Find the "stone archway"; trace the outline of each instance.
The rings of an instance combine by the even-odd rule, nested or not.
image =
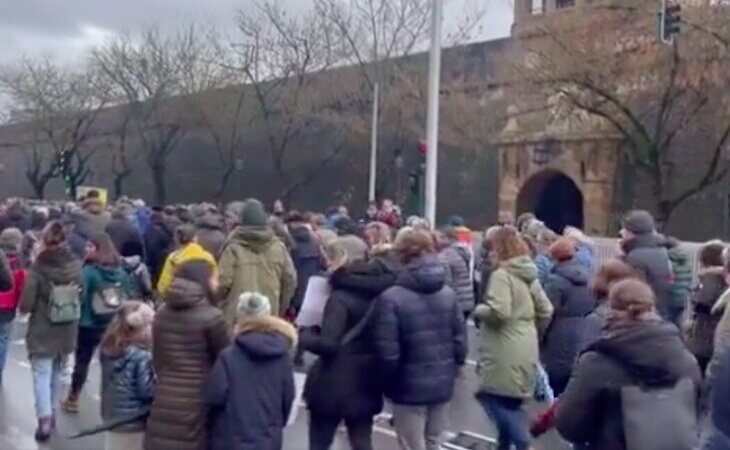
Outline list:
[[[580,189],[575,182],[561,171],[548,169],[536,173],[526,180],[518,194],[516,204],[516,211],[517,215],[527,212],[532,212],[549,227],[560,234],[566,226],[573,226],[583,229],[585,220],[584,215],[584,196]]]

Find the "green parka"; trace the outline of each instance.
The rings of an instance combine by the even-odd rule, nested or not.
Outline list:
[[[481,338],[479,352],[479,362],[477,370],[480,380],[479,392],[514,398],[530,398],[534,392],[536,377],[536,369],[539,359],[539,339],[551,320],[553,308],[538,279],[538,271],[535,265],[527,255],[503,262],[497,270],[492,273],[488,290],[474,313],[475,320],[479,321]]]

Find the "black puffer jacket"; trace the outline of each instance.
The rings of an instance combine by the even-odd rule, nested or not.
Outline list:
[[[230,342],[222,312],[209,304],[201,287],[196,283],[179,278],[174,280],[165,297],[165,303],[156,314],[153,326],[153,363],[158,379],[151,411],[147,425],[145,448],[149,450],[207,450],[207,416],[202,400],[203,387],[218,355]]]
[[[585,335],[588,322],[586,316],[592,312],[595,306],[595,302],[589,288],[590,270],[579,261],[574,259],[569,261],[560,263],[554,266],[548,278],[546,292],[554,308],[552,321],[545,335],[541,353],[541,358],[549,377],[551,385],[556,395],[560,395],[567,384],[575,360],[581,349],[581,338]]]
[[[111,421],[122,418],[127,418],[138,415],[148,410],[152,401],[155,378],[152,366],[152,357],[150,351],[133,345],[128,347],[121,355],[113,355],[103,352],[101,354],[102,382],[101,411],[102,418],[106,421]],[[142,430],[145,426],[145,421],[141,420],[125,426],[125,430],[130,431]]]
[[[587,443],[590,450],[626,450],[622,415],[621,388],[627,386],[647,385],[652,386],[672,385],[682,378],[689,378],[694,382],[698,393],[701,382],[700,370],[695,359],[682,343],[677,327],[658,318],[621,327],[609,326],[606,333],[581,355],[567,388],[558,401],[556,413],[556,426],[562,437],[573,443]]]
[[[153,220],[144,235],[144,242],[147,253],[146,258],[146,263],[152,278],[153,285],[157,285],[158,280],[166,259],[173,248],[173,231],[165,222],[162,218],[158,217]]]
[[[290,234],[294,244],[290,250],[290,255],[297,273],[297,286],[293,297],[289,306],[296,311],[300,309],[306,290],[309,278],[323,271],[324,267],[319,242],[308,228],[302,226],[290,228]]]
[[[672,284],[674,277],[668,251],[664,246],[666,239],[662,236],[651,234],[637,236],[623,244],[623,249],[626,255],[625,262],[631,266],[644,277],[656,295],[657,303],[657,310],[664,319],[672,320],[669,308]]]
[[[383,391],[379,376],[379,368],[373,332],[374,309],[368,323],[356,337],[347,343],[341,342],[346,334],[364,318],[380,294],[395,284],[396,275],[380,261],[356,262],[334,273],[330,279],[333,291],[325,309],[321,334],[302,333],[301,347],[318,355],[319,359],[310,369],[304,393],[309,409],[318,415],[333,418],[369,418],[379,413],[383,406]]]
[[[223,230],[224,226],[220,217],[212,214],[206,214],[198,219],[196,222],[197,234],[198,243],[207,251],[216,258],[220,255],[221,251],[227,237]]]
[[[464,364],[467,351],[465,328],[462,311],[457,302],[454,292],[445,285],[446,279],[445,269],[435,256],[428,255],[411,262],[399,275],[397,284],[383,293],[379,300],[376,324],[376,341],[382,375],[385,381],[385,395],[397,404],[412,405],[434,405],[447,402],[452,398],[458,368]]]
[[[135,225],[121,213],[114,213],[110,222],[106,227],[105,231],[109,235],[117,250],[123,257],[139,256],[144,258],[145,254],[144,242],[142,235]]]
[[[282,431],[288,419],[295,393],[293,374],[293,365],[289,352],[296,341],[296,331],[288,322],[271,316],[248,319],[231,345],[221,353],[208,380],[203,394],[204,402],[210,408],[211,428],[211,441],[210,450],[280,450],[282,446]]]

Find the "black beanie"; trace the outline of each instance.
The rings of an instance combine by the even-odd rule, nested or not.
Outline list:
[[[244,203],[241,214],[241,226],[256,226],[260,227],[268,225],[268,218],[263,205],[260,201],[253,199],[247,199]]]

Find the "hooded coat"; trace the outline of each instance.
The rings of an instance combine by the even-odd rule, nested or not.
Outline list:
[[[297,286],[293,297],[291,301],[291,306],[295,311],[299,311],[305,294],[309,278],[321,272],[325,269],[319,243],[312,233],[306,226],[299,226],[297,227],[292,227],[290,231],[294,244],[290,250],[290,254],[297,274]]]
[[[152,278],[153,284],[157,284],[164,265],[167,258],[173,247],[173,230],[168,226],[160,215],[154,215],[144,235],[144,240],[146,251],[146,264],[149,269]]]
[[[292,260],[286,247],[274,234],[271,227],[239,226],[232,233],[222,251],[219,262],[220,276],[220,291],[224,300],[221,306],[231,327],[235,320],[239,295],[246,292],[257,292],[267,297],[271,304],[272,315],[281,316],[287,309],[296,289],[297,275]]]
[[[309,409],[318,416],[336,419],[358,419],[369,418],[381,412],[383,405],[383,390],[374,337],[374,314],[367,315],[370,310],[375,307],[378,296],[396,283],[396,275],[380,259],[368,262],[360,261],[346,266],[331,275],[332,294],[325,308],[320,334],[302,332],[300,347],[311,352],[319,357],[308,373],[304,394]],[[343,342],[343,338],[363,320],[368,321],[360,333],[348,342]]]
[[[179,278],[174,280],[165,296],[164,304],[156,313],[153,325],[153,362],[158,381],[146,430],[145,445],[146,450],[207,450],[207,412],[202,401],[203,387],[218,355],[230,342],[222,312],[210,305],[202,287],[194,282]]]
[[[557,428],[562,437],[573,443],[587,444],[589,450],[625,450],[621,393],[621,387],[642,385],[657,386],[671,386],[684,377],[691,379],[696,387],[698,396],[701,383],[700,371],[695,359],[685,347],[676,325],[657,319],[620,326],[610,326],[600,339],[589,347],[580,357],[569,383],[558,402],[555,419]]]
[[[226,236],[221,218],[212,214],[206,214],[198,219],[196,222],[197,233],[196,234],[198,242],[202,247],[212,255],[217,258],[226,240]]]
[[[211,436],[209,450],[281,450],[283,443],[282,431],[287,422],[295,395],[293,375],[293,365],[289,352],[296,344],[296,331],[293,326],[281,319],[269,316],[247,319],[232,344],[221,353],[214,366],[203,393],[203,402],[210,408]]]
[[[589,288],[590,270],[586,265],[577,259],[556,264],[549,277],[546,292],[553,307],[553,314],[551,323],[545,334],[541,352],[541,359],[548,374],[551,385],[556,395],[559,395],[567,384],[575,360],[581,349],[581,337],[585,335],[588,321],[586,317],[594,310],[595,302]]]
[[[692,263],[689,253],[678,246],[667,250],[673,273],[673,281],[671,285],[669,296],[668,308],[678,314],[686,308],[692,294],[693,276],[693,270]]]
[[[501,263],[498,269],[492,273],[485,299],[475,308],[474,317],[480,324],[479,363],[477,367],[477,373],[480,379],[479,392],[520,399],[532,398],[536,381],[536,371],[539,360],[539,338],[547,327],[552,316],[553,308],[538,279],[538,269],[528,256],[520,256]]]
[[[472,311],[475,307],[474,294],[474,287],[470,269],[471,261],[467,250],[456,244],[452,244],[441,251],[439,255],[440,259],[447,269],[447,276],[449,285],[454,291],[457,297],[457,300],[463,312],[468,313]]]
[[[459,367],[465,363],[467,350],[465,323],[454,292],[446,285],[446,271],[435,255],[427,255],[410,262],[400,272],[395,286],[388,289],[380,296],[375,324],[375,338],[385,394],[393,403],[403,405],[426,406],[443,404],[451,400]]]
[[[725,277],[724,269],[720,267],[703,269],[699,274],[700,286],[693,296],[690,306],[689,322],[686,331],[686,342],[689,349],[698,359],[707,361],[712,357],[714,349],[714,335],[722,314],[718,311],[713,312],[713,307],[728,288]]]
[[[52,284],[65,285],[75,283],[81,286],[81,264],[67,246],[44,249],[38,256],[28,272],[19,306],[20,312],[30,314],[27,331],[26,342],[29,357],[50,358],[70,354],[75,350],[78,327],[78,321],[71,322],[66,324],[52,324],[48,318],[48,308]]]

